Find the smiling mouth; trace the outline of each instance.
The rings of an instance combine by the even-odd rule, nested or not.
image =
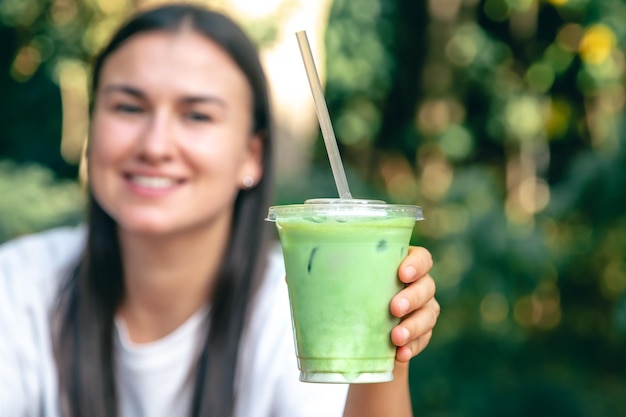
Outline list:
[[[180,181],[171,178],[165,177],[147,176],[135,175],[131,175],[127,177],[129,181],[141,187],[145,188],[158,190],[171,188],[180,183]]]

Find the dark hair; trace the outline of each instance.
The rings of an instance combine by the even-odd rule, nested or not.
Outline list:
[[[184,24],[220,45],[233,59],[248,79],[252,91],[254,132],[262,134],[264,142],[263,175],[256,187],[240,191],[236,199],[227,253],[219,269],[205,342],[199,357],[191,410],[191,417],[232,415],[235,401],[234,383],[239,343],[247,316],[247,309],[263,271],[267,239],[263,219],[271,196],[271,120],[266,79],[255,47],[240,27],[224,15],[198,6],[177,4],[163,6],[138,13],[120,28],[94,62],[92,81],[92,100],[97,91],[101,69],[107,58],[135,34],[156,31],[177,32]],[[124,283],[122,261],[115,222],[100,206],[89,191],[86,249],[60,295],[58,313],[59,325],[55,340],[55,351],[59,375],[62,412],[68,416],[113,417],[118,414],[113,369],[113,337],[115,313],[124,295]]]

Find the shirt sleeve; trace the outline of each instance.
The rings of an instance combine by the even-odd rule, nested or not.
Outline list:
[[[0,245],[0,416],[25,417],[46,415],[53,416],[58,415],[58,399],[56,393],[56,373],[53,359],[50,334],[50,313],[53,300],[58,288],[62,267],[76,245],[76,231],[67,229],[25,237]]]
[[[11,242],[0,249],[0,416],[35,416],[38,408],[37,381],[33,374],[32,366],[28,365],[32,356],[33,342],[28,340],[28,329],[23,327],[24,323],[22,312],[29,314],[24,311],[25,295],[19,277],[20,264],[27,260],[19,242]]]

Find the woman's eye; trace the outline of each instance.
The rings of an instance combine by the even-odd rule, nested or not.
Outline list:
[[[186,118],[193,121],[206,122],[211,121],[212,119],[208,114],[197,112],[187,112],[185,115]]]
[[[143,111],[141,107],[136,105],[121,103],[123,104],[118,104],[115,106],[115,110],[119,112],[126,113],[140,113]]]

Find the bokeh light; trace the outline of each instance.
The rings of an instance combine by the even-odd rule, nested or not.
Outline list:
[[[497,324],[506,320],[509,312],[509,305],[508,301],[504,295],[498,292],[491,292],[483,297],[480,303],[480,309],[481,315],[484,321],[490,324]]]
[[[614,32],[608,27],[602,24],[597,24],[589,27],[585,30],[580,41],[579,50],[581,59],[587,63],[598,65],[603,63],[608,59],[616,44],[616,40]]]
[[[36,47],[29,45],[21,48],[14,60],[11,70],[11,76],[18,81],[26,81],[31,77],[38,68],[42,61],[41,53]]]

